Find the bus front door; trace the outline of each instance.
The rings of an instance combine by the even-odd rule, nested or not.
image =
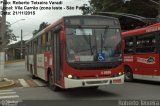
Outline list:
[[[54,75],[53,78],[54,76],[54,81],[56,84],[60,84],[60,81],[62,77],[62,51],[61,53],[62,50],[60,42],[60,36],[59,38],[60,34],[60,29],[59,31],[53,32],[54,39],[53,37],[54,43],[54,48],[53,46],[54,53],[53,51],[54,55]]]
[[[34,69],[34,72],[32,73],[33,75],[33,79],[36,74],[37,76],[37,41],[34,42],[34,48],[33,46],[34,50],[33,49],[34,53],[33,56],[34,54],[33,59],[33,63],[34,67],[33,65]]]

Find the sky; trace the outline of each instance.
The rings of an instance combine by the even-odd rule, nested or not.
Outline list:
[[[6,16],[6,20],[11,23],[11,29],[12,29],[14,34],[19,37],[16,42],[19,41],[20,41],[21,29],[23,30],[23,40],[31,39],[33,30],[38,29],[40,24],[43,22],[48,22],[49,24],[53,23],[59,19],[64,16],[75,15],[81,15],[82,13],[83,12],[78,9],[76,9],[76,5],[78,7],[83,5],[84,4],[88,4],[89,6],[88,0],[8,0],[7,8],[7,12],[11,14]],[[23,15],[19,13],[26,12],[31,13],[36,15]],[[39,2],[46,2],[43,4],[32,4],[32,2],[30,1]],[[62,7],[62,10],[56,10],[52,9],[52,7]],[[50,4],[50,2],[59,2],[61,1],[61,4]],[[51,8],[50,10],[42,10],[39,8],[45,8],[43,7]],[[74,9],[67,9],[67,5],[68,6],[74,7]],[[0,8],[2,8],[2,1],[4,0],[0,0]],[[19,6],[23,9],[16,9],[17,6]],[[33,7],[37,7],[39,9],[34,9]],[[15,41],[10,42],[13,43],[15,43]],[[24,3],[23,5],[22,3],[23,1]],[[20,4],[19,1],[21,2]],[[30,8],[32,9],[27,9]],[[28,3],[30,4],[27,4]],[[45,4],[46,3],[48,4]]]

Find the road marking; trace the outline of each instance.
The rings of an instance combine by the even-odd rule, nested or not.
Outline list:
[[[8,99],[11,98],[9,99],[15,98],[19,98],[19,96],[17,95],[11,95],[7,96],[0,96],[0,99]]]
[[[0,95],[5,95],[12,94],[16,94],[16,92],[2,92],[4,93],[0,93]]]
[[[26,80],[26,81],[30,86],[31,87],[37,87],[38,86],[31,78],[30,80]]]
[[[36,79],[37,80],[29,79],[18,79],[16,82],[15,80],[17,87],[19,83],[19,87],[45,87],[46,85],[47,84],[41,81]]]
[[[41,86],[46,86],[46,84],[38,80],[33,80],[38,86],[43,87]]]
[[[13,90],[0,90],[0,99],[8,99],[19,98],[19,96],[15,94],[17,93]]]
[[[23,79],[18,79],[23,87],[29,87],[28,83]]]
[[[14,90],[0,90],[0,94],[2,92],[12,92]]]
[[[11,81],[7,78],[4,78],[5,81]]]

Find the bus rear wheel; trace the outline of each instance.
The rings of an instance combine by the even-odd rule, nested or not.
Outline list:
[[[38,78],[34,75],[32,75],[32,79],[36,79]]]
[[[133,81],[133,73],[131,68],[129,67],[125,67],[125,78],[124,76],[125,80],[125,81],[129,82]]]
[[[52,77],[52,73],[50,71],[48,78],[49,76],[48,80],[49,78],[48,83],[48,85],[51,90],[55,91],[59,91],[61,89],[59,87],[54,84],[54,78]]]

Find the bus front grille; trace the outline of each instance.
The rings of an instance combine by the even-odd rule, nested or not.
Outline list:
[[[108,80],[105,80],[101,81],[88,81],[85,83],[89,85],[96,84],[103,84],[108,83]]]

